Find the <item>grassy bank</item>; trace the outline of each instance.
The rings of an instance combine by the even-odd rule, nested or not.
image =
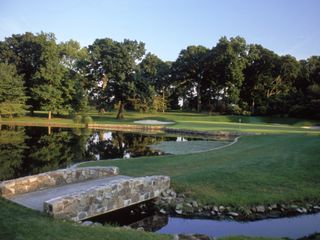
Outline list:
[[[23,207],[10,202],[0,197],[0,239],[7,240],[98,240],[168,240],[172,240],[174,236],[167,235],[163,235],[152,233],[126,229],[117,227],[105,226],[95,226],[87,227],[81,226],[72,222],[51,219],[52,218],[38,212]],[[237,236],[233,237],[224,237],[218,239],[225,240],[275,240],[280,238],[264,238],[254,237]]]
[[[167,127],[169,128],[194,130],[209,131],[221,131],[244,132],[269,133],[309,133],[320,134],[320,130],[307,128],[310,126],[319,125],[320,121],[290,118],[268,117],[233,116],[209,116],[208,114],[200,113],[169,112],[165,113],[147,113],[127,112],[125,115],[125,119],[119,120],[115,119],[116,113],[110,112],[103,114],[92,113],[86,113],[93,118],[94,122],[98,124],[137,125],[134,121],[144,119],[150,119],[174,122],[176,123]],[[27,124],[29,123],[42,125],[51,124],[63,124],[69,127],[79,127],[80,125],[74,123],[72,119],[67,116],[54,117],[50,120],[47,119],[47,114],[39,112],[35,117],[28,116],[11,119],[0,118],[0,123],[5,124],[5,123],[16,122],[22,124]]]
[[[55,220],[50,217],[40,214],[40,213],[17,205],[0,198],[0,239],[7,240],[16,240],[20,239],[27,240],[58,240],[92,240],[103,239],[108,240],[112,239],[131,240],[163,240],[172,239],[172,236],[148,233],[107,226],[102,226],[84,227],[71,222],[68,222],[60,220]]]
[[[320,200],[320,158],[320,138],[316,136],[290,134],[292,135],[266,135],[241,137],[237,143],[227,148],[207,152],[184,155],[175,155],[155,157],[145,157],[128,160],[114,161],[107,160],[83,164],[79,166],[119,166],[121,174],[133,176],[164,174],[172,177],[172,185],[177,191],[186,193],[191,197],[203,203],[214,204],[224,204],[238,206],[248,206],[260,203],[288,202],[310,200]]]

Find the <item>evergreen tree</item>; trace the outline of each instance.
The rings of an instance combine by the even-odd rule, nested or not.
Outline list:
[[[21,76],[17,74],[15,66],[5,63],[0,63],[0,116],[8,116],[12,117],[14,115],[23,115],[26,110],[26,97],[24,91],[25,89],[23,85],[23,81]]]

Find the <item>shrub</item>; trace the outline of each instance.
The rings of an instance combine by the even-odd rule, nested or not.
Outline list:
[[[84,116],[82,119],[82,123],[87,124],[88,124],[93,122],[93,119],[89,116]]]
[[[82,121],[82,116],[80,115],[76,115],[73,119],[74,123],[81,123]]]
[[[242,111],[242,110],[238,105],[234,104],[229,104],[228,106],[227,104],[227,108],[226,110],[227,114],[236,115],[240,115]]]
[[[242,110],[242,115],[246,116],[250,116],[251,114],[251,112],[249,111],[244,110],[243,112]]]
[[[267,113],[267,107],[265,106],[260,106],[258,107],[257,108],[255,113],[257,114],[264,115]]]

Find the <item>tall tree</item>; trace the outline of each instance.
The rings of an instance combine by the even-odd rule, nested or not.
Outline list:
[[[12,117],[14,115],[21,115],[25,113],[26,109],[26,98],[24,90],[23,81],[22,77],[18,74],[14,65],[5,63],[0,63],[0,116],[8,116]]]
[[[177,60],[173,63],[172,68],[172,76],[174,83],[175,87],[181,90],[185,93],[191,98],[196,97],[197,105],[196,107],[199,112],[202,108],[202,101],[201,97],[202,93],[202,88],[204,80],[204,60],[209,50],[202,46],[190,46],[185,49],[181,51]]]
[[[269,98],[280,93],[280,86],[282,82],[281,78],[279,78],[281,65],[279,56],[273,52],[265,48],[260,45],[250,45],[247,60],[248,58],[248,63],[244,71],[246,81],[244,82],[241,93],[243,101],[247,103],[250,107],[253,114],[266,114],[268,109],[269,102]]]
[[[139,65],[139,74],[138,78],[146,85],[148,85],[155,90],[154,94],[151,90],[146,92],[151,94],[151,98],[154,110],[160,110],[164,112],[167,106],[167,99],[170,92],[169,85],[170,87],[170,71],[171,63],[162,61],[160,58],[153,54],[148,53]]]
[[[215,90],[216,100],[221,101],[227,104],[238,104],[240,97],[240,89],[244,80],[244,76],[243,71],[246,65],[247,46],[244,38],[238,37],[227,39],[226,37],[222,37],[216,46],[212,48],[206,60],[206,74],[208,79],[214,86]]]
[[[297,91],[295,97],[295,102],[291,108],[289,112],[290,116],[301,117],[305,117],[307,116],[319,119],[320,117],[319,111],[320,107],[320,56],[313,56],[308,59],[300,61],[300,71],[296,80],[295,85]]]
[[[31,89],[31,96],[39,105],[39,110],[58,112],[58,113],[64,110],[64,100],[62,94],[62,79],[65,73],[65,69],[63,67],[60,63],[59,53],[59,49],[55,41],[55,38],[53,34],[42,34],[38,36],[37,41],[41,47],[40,65],[38,71],[34,74],[33,79],[34,84]]]
[[[18,74],[23,75],[26,89],[26,95],[29,97],[27,103],[31,108],[32,111],[37,110],[42,110],[60,112],[64,107],[64,102],[62,96],[62,89],[61,82],[64,75],[64,69],[60,62],[58,45],[56,43],[55,36],[51,33],[47,34],[42,32],[36,35],[26,32],[28,33],[13,35],[2,42],[0,42],[0,62],[7,62],[16,65]]]
[[[62,88],[62,97],[64,101],[64,108],[69,111],[73,111],[78,112],[86,111],[88,107],[88,93],[89,87],[86,76],[86,68],[88,64],[88,53],[86,48],[81,48],[79,43],[73,40],[71,40],[59,44],[60,62],[65,69],[61,84]]]
[[[135,73],[137,69],[137,62],[140,61],[145,53],[144,43],[125,39],[123,42],[118,42],[108,38],[103,39],[97,39],[93,44],[89,46],[89,53],[91,65],[90,66],[90,73],[89,77],[96,83],[91,92],[92,97],[98,105],[99,109],[104,109],[109,103],[117,103],[118,109],[117,118],[123,118],[123,113],[125,105],[129,103],[135,91],[135,87],[134,83],[135,77]]]

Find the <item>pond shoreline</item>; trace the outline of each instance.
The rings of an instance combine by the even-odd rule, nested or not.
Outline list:
[[[183,134],[202,137],[212,137],[216,136],[229,137],[234,137],[250,135],[260,135],[259,133],[234,131],[208,131],[196,130],[180,129],[172,127],[169,128],[161,125],[142,125],[136,124],[138,125],[132,124],[110,124],[90,123],[86,124],[78,123],[59,123],[48,120],[45,122],[16,121],[12,120],[0,120],[0,125],[19,126],[50,127],[73,128],[80,128],[99,129],[125,131],[139,130],[144,131],[156,132],[160,132],[176,134]]]
[[[218,205],[204,205],[193,199],[187,197],[183,194],[178,194],[170,188],[161,194],[161,196],[156,203],[160,213],[164,213],[169,214],[174,217],[207,219],[224,220],[232,220],[245,222],[248,221],[253,221],[265,219],[270,219],[287,217],[318,213],[320,212],[320,201],[307,202],[282,203],[278,203],[263,205],[263,204],[247,207],[238,207]]]

